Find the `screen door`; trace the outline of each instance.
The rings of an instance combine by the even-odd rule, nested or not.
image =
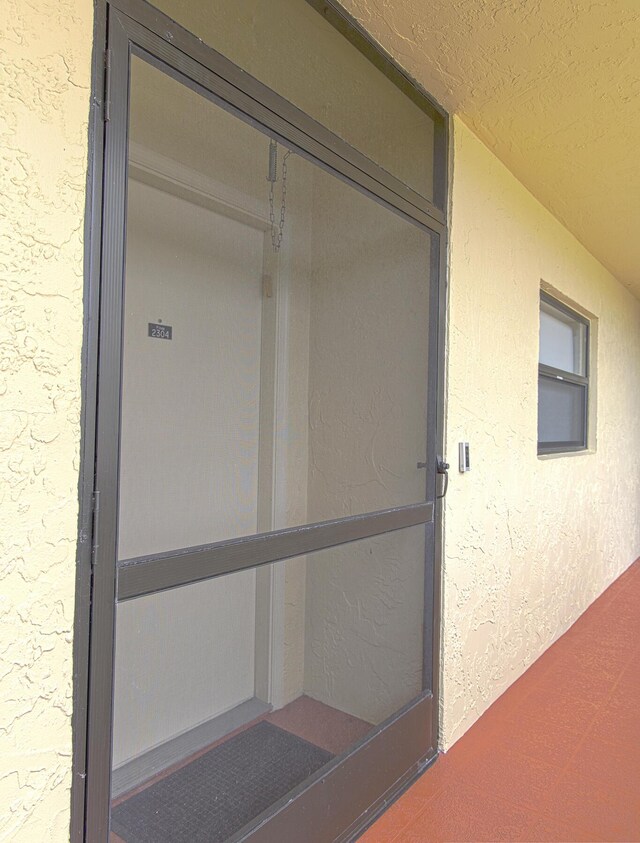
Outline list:
[[[101,674],[93,679],[90,710],[88,824],[94,839],[147,843],[186,841],[284,840],[333,841],[354,827],[368,808],[434,754],[432,642],[435,463],[435,375],[433,326],[440,250],[438,228],[381,189],[337,154],[346,145],[337,138],[331,151],[296,128],[297,115],[273,94],[254,85],[250,99],[225,79],[238,71],[210,50],[210,68],[169,44],[140,23],[113,11],[110,18],[111,108],[105,143],[105,205],[96,486],[99,493],[92,647]]]

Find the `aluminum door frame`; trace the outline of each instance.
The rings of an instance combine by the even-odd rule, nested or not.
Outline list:
[[[108,10],[107,73],[102,74],[99,49],[94,53],[94,93],[91,131],[94,148],[89,170],[87,276],[83,432],[78,588],[78,626],[86,632],[75,644],[74,727],[74,781],[72,797],[72,840],[107,840],[109,818],[114,616],[117,591],[121,599],[171,586],[164,581],[149,587],[155,573],[143,576],[147,585],[130,587],[133,567],[153,572],[152,560],[134,560],[120,582],[114,565],[120,389],[119,359],[122,339],[121,290],[124,267],[128,97],[117,96],[129,87],[129,55],[132,50],[219,105],[221,83],[227,107],[264,126],[319,164],[432,233],[429,353],[427,487],[430,491],[425,503],[245,539],[270,543],[273,553],[282,541],[289,542],[293,556],[297,545],[309,553],[317,536],[320,548],[424,522],[427,536],[425,591],[425,674],[429,679],[429,688],[352,749],[340,763],[320,779],[302,784],[295,800],[282,805],[270,821],[251,832],[251,840],[287,839],[314,815],[326,817],[328,801],[340,830],[335,839],[346,839],[367,823],[396,791],[433,760],[437,746],[437,724],[441,518],[435,492],[437,443],[442,440],[446,229],[444,212],[386,174],[378,182],[379,169],[366,158],[366,167],[351,147],[253,79],[142,0],[118,0],[96,15],[96,33],[105,32]],[[87,606],[87,558],[92,568],[91,618]],[[446,136],[448,124],[444,113],[439,131]],[[98,291],[102,319],[97,337]],[[246,91],[235,87],[240,75]],[[88,694],[85,683],[92,665]],[[102,241],[96,235],[96,226],[103,231]],[[98,347],[102,366],[98,379]],[[275,127],[266,121],[276,114]],[[445,154],[439,164],[447,171]]]

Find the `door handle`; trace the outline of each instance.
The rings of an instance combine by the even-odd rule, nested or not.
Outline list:
[[[447,493],[449,477],[448,472],[450,465],[442,457],[437,457],[436,470],[439,475],[444,475],[444,486],[442,494],[435,497],[438,499],[444,498]],[[417,462],[417,469],[423,469],[427,468],[427,462]]]
[[[438,457],[437,462],[437,473],[444,476],[444,482],[442,494],[437,496],[437,499],[441,499],[445,497],[447,493],[448,489],[449,476],[448,473],[450,466],[442,457]]]

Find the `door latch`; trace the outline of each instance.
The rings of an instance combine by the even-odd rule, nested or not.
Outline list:
[[[448,473],[450,466],[442,457],[438,457],[437,462],[437,473],[444,476],[444,481],[442,494],[437,496],[437,499],[441,499],[445,497],[447,493],[448,489],[449,476]]]

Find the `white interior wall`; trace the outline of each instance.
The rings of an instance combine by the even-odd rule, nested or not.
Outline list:
[[[120,481],[119,550],[120,559],[207,543],[257,530],[258,423],[263,232],[131,179],[129,180]],[[239,704],[254,695],[255,572],[251,571],[119,604],[116,628],[116,664],[113,762],[116,766],[148,749]],[[172,341],[147,337],[148,321],[172,325]]]
[[[128,193],[126,280],[123,361],[123,390],[120,468],[119,559],[124,559],[232,538],[257,531],[258,463],[263,242],[265,232],[130,178]],[[172,326],[172,340],[149,338],[148,322],[160,322]]]
[[[117,621],[114,705],[113,767],[117,767],[148,750],[229,710],[253,696],[254,677],[255,571],[232,574],[224,581],[215,579],[118,604]]]

